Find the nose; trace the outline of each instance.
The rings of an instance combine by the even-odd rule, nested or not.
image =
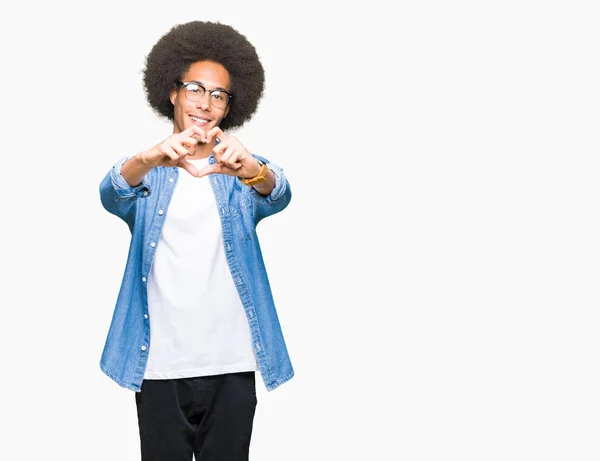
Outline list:
[[[207,91],[205,91],[197,102],[197,107],[201,108],[203,110],[209,110],[211,105],[210,98],[210,93]]]

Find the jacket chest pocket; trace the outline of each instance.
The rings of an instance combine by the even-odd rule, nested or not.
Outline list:
[[[229,215],[234,235],[233,234],[234,239],[245,241],[251,240],[255,234],[255,224],[253,220],[252,205],[252,200],[248,195],[243,195],[240,201],[229,206],[226,211]]]

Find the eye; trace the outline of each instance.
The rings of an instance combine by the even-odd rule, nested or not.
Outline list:
[[[196,93],[202,92],[202,91],[201,87],[197,84],[188,84],[186,88],[189,91]]]
[[[211,96],[213,99],[222,100],[223,98],[223,97],[220,91],[213,91],[211,94]]]

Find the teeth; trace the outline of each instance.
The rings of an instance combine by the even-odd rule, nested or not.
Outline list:
[[[207,123],[210,121],[208,120],[193,116],[190,116],[191,119],[199,123]]]

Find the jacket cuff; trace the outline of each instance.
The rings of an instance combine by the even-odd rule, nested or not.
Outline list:
[[[138,186],[132,187],[127,183],[121,174],[121,168],[126,161],[134,156],[130,156],[121,159],[111,168],[111,179],[112,185],[118,196],[123,198],[138,197],[146,197],[152,192],[149,182],[145,177]]]
[[[275,187],[267,197],[261,194],[252,187],[250,189],[250,193],[259,200],[263,200],[267,199],[271,201],[275,201],[279,199],[285,193],[286,187],[286,182],[284,173],[282,168],[274,164],[267,163],[268,168],[272,171],[275,176],[276,180]]]

